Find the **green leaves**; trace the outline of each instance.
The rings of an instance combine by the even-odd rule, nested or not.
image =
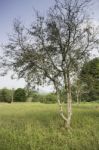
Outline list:
[[[80,79],[81,77],[82,83],[83,81],[86,86],[89,92],[88,93],[89,98],[90,96],[90,100],[98,100],[99,98],[99,58],[93,58],[95,59],[88,61],[90,62],[85,63],[82,69],[80,75]]]
[[[14,95],[14,100],[18,102],[22,102],[26,101],[26,91],[24,89],[18,88],[19,89],[15,90]]]

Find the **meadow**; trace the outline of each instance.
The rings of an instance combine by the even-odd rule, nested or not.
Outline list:
[[[78,104],[73,104],[73,116],[71,126],[72,127],[70,131],[67,131],[63,126],[63,122],[60,117],[58,112],[58,108],[57,104],[52,104],[30,103],[16,103],[8,104],[0,103],[0,150],[99,150],[99,103],[88,103],[82,104],[76,105]],[[66,106],[64,104],[64,110]]]

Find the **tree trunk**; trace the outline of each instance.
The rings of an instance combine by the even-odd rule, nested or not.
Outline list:
[[[59,91],[57,83],[54,83],[54,84],[56,91],[57,95],[57,99],[60,110],[60,115],[64,121],[64,125],[66,125],[64,127],[68,129],[70,128],[72,113],[72,101],[71,92],[71,88],[70,77],[68,73],[67,78],[67,82],[65,82],[65,87],[67,91],[66,90],[67,94],[67,117],[65,116],[63,111],[62,104],[61,104]]]
[[[79,104],[79,93],[78,88],[76,92],[77,104]]]
[[[68,72],[67,75],[67,123],[65,124],[67,128],[70,128],[71,123],[72,111],[72,102],[71,89],[70,76]]]
[[[13,103],[14,99],[14,88],[12,88],[12,94],[11,99],[11,103]]]
[[[67,119],[64,114],[61,102],[60,97],[59,89],[57,83],[55,81],[54,84],[56,91],[57,96],[57,100],[59,107],[59,108],[60,115],[66,124],[67,120]]]

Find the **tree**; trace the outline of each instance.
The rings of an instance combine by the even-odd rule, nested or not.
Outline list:
[[[46,102],[44,103],[56,103],[57,99],[56,98],[56,94],[54,93],[48,93],[50,94],[45,95]]]
[[[15,101],[14,100],[14,88],[12,88],[11,93],[11,102]]]
[[[85,90],[85,96],[87,100],[88,101],[99,100],[99,58],[97,58],[99,57],[95,58],[89,61],[83,65],[80,75],[81,80],[85,86],[86,87]]]
[[[26,93],[24,89],[18,88],[19,89],[15,90],[14,95],[14,100],[17,102],[25,102],[26,100]]]
[[[4,53],[6,60],[3,61],[3,65],[9,67],[13,67],[13,70],[18,74],[19,78],[24,77],[28,81],[34,85],[40,85],[46,82],[54,85],[57,95],[57,99],[59,106],[60,110],[60,114],[64,121],[67,128],[71,127],[70,126],[72,114],[72,108],[71,85],[71,81],[74,75],[78,68],[80,62],[84,62],[85,58],[89,56],[89,51],[94,47],[97,41],[96,37],[96,33],[93,27],[88,23],[88,19],[85,14],[86,7],[89,3],[89,0],[84,0],[80,1],[76,0],[65,0],[61,1],[59,0],[55,0],[55,4],[54,7],[50,8],[48,14],[46,18],[42,17],[37,13],[36,14],[37,17],[36,22],[31,25],[30,29],[27,30],[21,23],[20,21],[16,20],[14,24],[14,35],[10,36],[8,45],[5,46],[5,53]],[[61,87],[65,87],[65,92],[67,96],[67,116],[64,115],[60,98],[60,91]]]
[[[74,101],[77,102],[78,105],[81,102],[81,95],[82,95],[85,86],[84,85],[80,79],[79,76],[77,76],[76,80],[74,80],[73,84],[72,84],[72,97],[73,97],[73,99]],[[78,74],[79,75],[79,74]]]
[[[9,90],[5,88],[3,89],[1,89],[0,92],[0,101],[2,102],[6,102],[11,103],[11,90]]]

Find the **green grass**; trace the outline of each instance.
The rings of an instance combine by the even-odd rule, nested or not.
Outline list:
[[[75,103],[73,106],[73,110],[72,127],[71,131],[65,131],[67,130],[63,128],[63,122],[60,117],[58,113],[58,108],[57,104],[51,104],[29,103],[23,103],[3,104],[1,102],[0,107],[0,150],[99,150],[99,103],[89,103],[77,105]]]

